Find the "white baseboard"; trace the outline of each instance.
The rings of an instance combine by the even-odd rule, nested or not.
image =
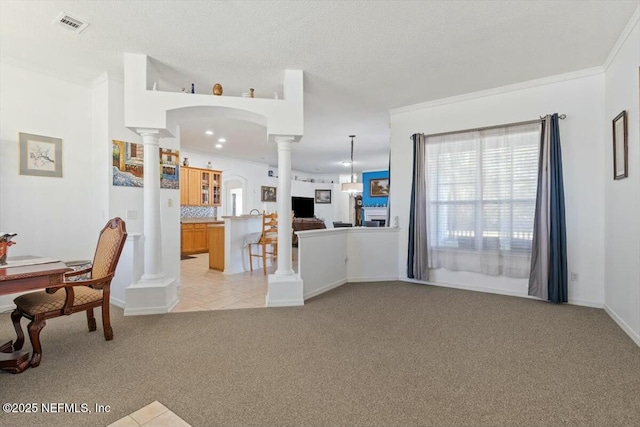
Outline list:
[[[271,308],[276,307],[284,307],[299,306],[303,306],[304,304],[304,300],[300,301],[301,300],[279,300],[271,302],[267,302],[267,307]]]
[[[640,334],[636,333],[632,328],[605,303],[604,306],[604,310],[631,339],[640,347]]]
[[[593,308],[602,309],[604,308],[604,304],[605,303],[586,300],[568,298],[568,304]]]
[[[165,314],[170,312],[176,304],[173,304],[168,307],[163,306],[153,307],[129,308],[124,308],[124,316],[142,315]]]
[[[115,298],[112,296],[110,296],[110,304],[120,308],[123,309],[125,309],[125,303],[124,301],[117,298]]]
[[[305,294],[304,295],[304,300],[306,300],[321,294],[338,287],[348,282],[347,281],[346,279],[342,279],[340,280],[339,280],[324,286],[320,288]]]
[[[540,299],[518,291],[511,291],[484,287],[480,286],[463,284],[439,283],[427,281],[422,281],[406,278],[400,279],[400,281],[419,284],[423,284],[441,287],[458,289],[486,293],[519,297],[529,299],[540,300]],[[602,309],[604,303],[585,300],[575,299],[569,299],[568,304]]]
[[[0,306],[0,313],[8,312],[13,311],[16,307],[14,303]]]
[[[395,281],[399,280],[399,276],[358,276],[354,277],[348,277],[345,282],[374,282],[391,281]]]

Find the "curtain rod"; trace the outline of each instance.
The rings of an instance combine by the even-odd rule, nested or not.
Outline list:
[[[426,135],[422,134],[426,137],[432,137],[470,132],[487,130],[499,128],[537,123],[542,121],[546,117],[542,115],[539,119],[510,123],[506,124],[475,128],[468,129],[455,131],[445,132],[438,133]],[[558,117],[563,120],[566,118],[566,114],[560,114]]]

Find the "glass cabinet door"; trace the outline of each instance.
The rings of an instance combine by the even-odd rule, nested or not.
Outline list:
[[[221,174],[214,172],[212,174],[212,206],[220,206],[221,202]]]
[[[200,171],[201,179],[201,205],[211,205],[210,193],[211,195],[211,186],[210,173],[206,171]]]

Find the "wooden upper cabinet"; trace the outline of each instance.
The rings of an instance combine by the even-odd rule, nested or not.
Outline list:
[[[180,179],[180,205],[189,205],[188,201],[189,187],[188,185],[189,181],[188,172],[188,168],[182,167],[180,169],[179,181]]]
[[[221,186],[222,172],[205,169],[181,167],[181,205],[200,206],[221,206]]]

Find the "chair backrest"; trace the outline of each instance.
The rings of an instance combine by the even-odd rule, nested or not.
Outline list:
[[[380,226],[380,222],[378,221],[365,221],[365,227],[378,227]]]
[[[277,239],[277,234],[278,220],[277,213],[268,214],[265,212],[263,212],[262,220],[262,237],[268,239]]]
[[[125,223],[121,218],[117,217],[108,221],[104,228],[101,230],[93,261],[92,272],[92,279],[98,279],[104,277],[114,272],[123,248],[127,235]]]

